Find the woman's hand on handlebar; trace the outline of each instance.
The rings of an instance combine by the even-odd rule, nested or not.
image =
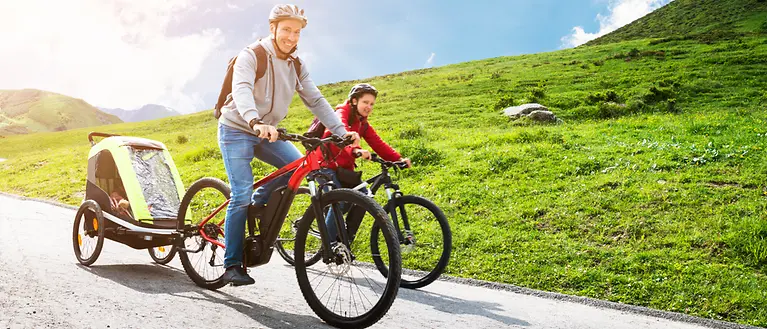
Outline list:
[[[270,143],[278,140],[279,134],[276,127],[270,125],[264,124],[257,124],[252,126],[254,131],[255,131],[259,138],[268,139]]]
[[[354,150],[353,149],[353,153],[356,158],[362,158],[366,160],[370,160],[371,158],[371,153],[367,150],[359,148]]]
[[[412,166],[411,160],[408,158],[401,158],[396,162],[404,162],[407,166],[404,168],[411,168]]]
[[[360,142],[360,138],[358,133],[356,132],[348,132],[342,137],[345,139],[352,139],[353,142],[352,142],[351,146],[354,147],[359,147]]]

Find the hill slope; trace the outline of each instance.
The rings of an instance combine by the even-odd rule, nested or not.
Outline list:
[[[134,110],[126,110],[118,108],[114,109],[104,108],[99,108],[100,110],[117,116],[124,122],[135,122],[151,120],[180,115],[178,112],[165,106],[154,104],[148,104]]]
[[[767,1],[763,0],[675,0],[663,7],[613,32],[589,42],[585,45],[597,45],[646,38],[695,38],[707,41],[724,38],[729,40],[734,36],[740,35],[767,34]]]
[[[447,274],[501,282],[767,327],[767,134],[767,38],[762,34],[728,37],[704,41],[695,38],[663,41],[642,39],[536,54],[483,60],[365,79],[381,90],[371,122],[384,139],[414,161],[415,167],[401,172],[398,181],[403,192],[427,196],[445,211],[453,229],[453,253]],[[40,134],[0,139],[0,157],[9,159],[0,164],[0,191],[80,204],[86,177],[87,129],[50,134]],[[104,127],[105,131],[159,140],[168,145],[186,186],[205,175],[227,179],[216,139],[217,122],[207,111],[145,123],[127,123]],[[511,121],[498,113],[506,106],[534,100],[550,107],[565,123],[558,125],[540,125],[525,121]],[[283,126],[294,132],[304,132],[313,117],[296,96]],[[331,104],[341,102],[355,80],[320,87]],[[429,251],[405,256],[404,267],[423,269]],[[254,176],[261,177],[273,169],[258,160],[253,162]],[[377,173],[378,166],[362,162],[366,178]]]
[[[122,122],[118,117],[100,111],[82,100],[55,93],[31,89],[23,90],[0,90],[0,136],[5,136],[41,132],[62,131],[76,128],[96,126]]]

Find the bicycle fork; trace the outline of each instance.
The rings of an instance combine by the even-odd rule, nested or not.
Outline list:
[[[322,247],[321,250],[323,261],[325,263],[336,262],[337,255],[333,252],[332,243],[337,238],[330,236],[325,220],[325,216],[322,205],[323,191],[327,185],[332,189],[334,185],[330,179],[325,180],[328,183],[323,183],[318,187],[314,176],[309,181],[309,188],[311,199],[311,206],[314,212],[320,234]],[[334,215],[336,224],[336,230],[341,239],[341,242],[346,246],[350,245],[349,238],[343,218],[343,214],[340,204],[330,204],[330,209],[327,211],[332,211]]]
[[[389,212],[393,223],[395,227],[398,239],[400,243],[411,248],[414,247],[416,241],[413,233],[410,228],[409,221],[404,205],[398,202],[397,200],[404,195],[399,189],[397,185],[393,184],[390,186],[386,186],[385,189],[387,196],[389,207],[390,207]],[[402,225],[404,226],[404,230],[400,229],[400,224],[398,219],[398,215],[402,216]],[[398,214],[397,210],[400,210]]]

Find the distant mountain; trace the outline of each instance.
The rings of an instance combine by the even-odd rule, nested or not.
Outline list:
[[[123,122],[117,117],[103,112],[94,107],[83,100],[51,92],[32,89],[22,90],[0,90],[0,136],[5,136],[41,132],[62,131],[77,128],[104,125]]]
[[[115,115],[125,122],[135,122],[151,120],[180,115],[180,113],[170,108],[161,105],[153,104],[148,104],[134,110],[126,110],[118,108],[111,109],[109,108],[104,108],[98,107],[103,111]]]

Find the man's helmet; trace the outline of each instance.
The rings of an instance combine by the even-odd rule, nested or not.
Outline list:
[[[366,83],[361,83],[352,87],[352,88],[349,93],[348,98],[348,99],[357,98],[366,93],[371,94],[376,97],[377,97],[378,93],[377,89],[371,85]]]
[[[298,20],[302,22],[302,27],[306,26],[308,21],[305,15],[303,9],[299,9],[297,5],[292,5],[278,4],[273,7],[269,16],[269,23],[274,23],[286,19],[294,19]]]

